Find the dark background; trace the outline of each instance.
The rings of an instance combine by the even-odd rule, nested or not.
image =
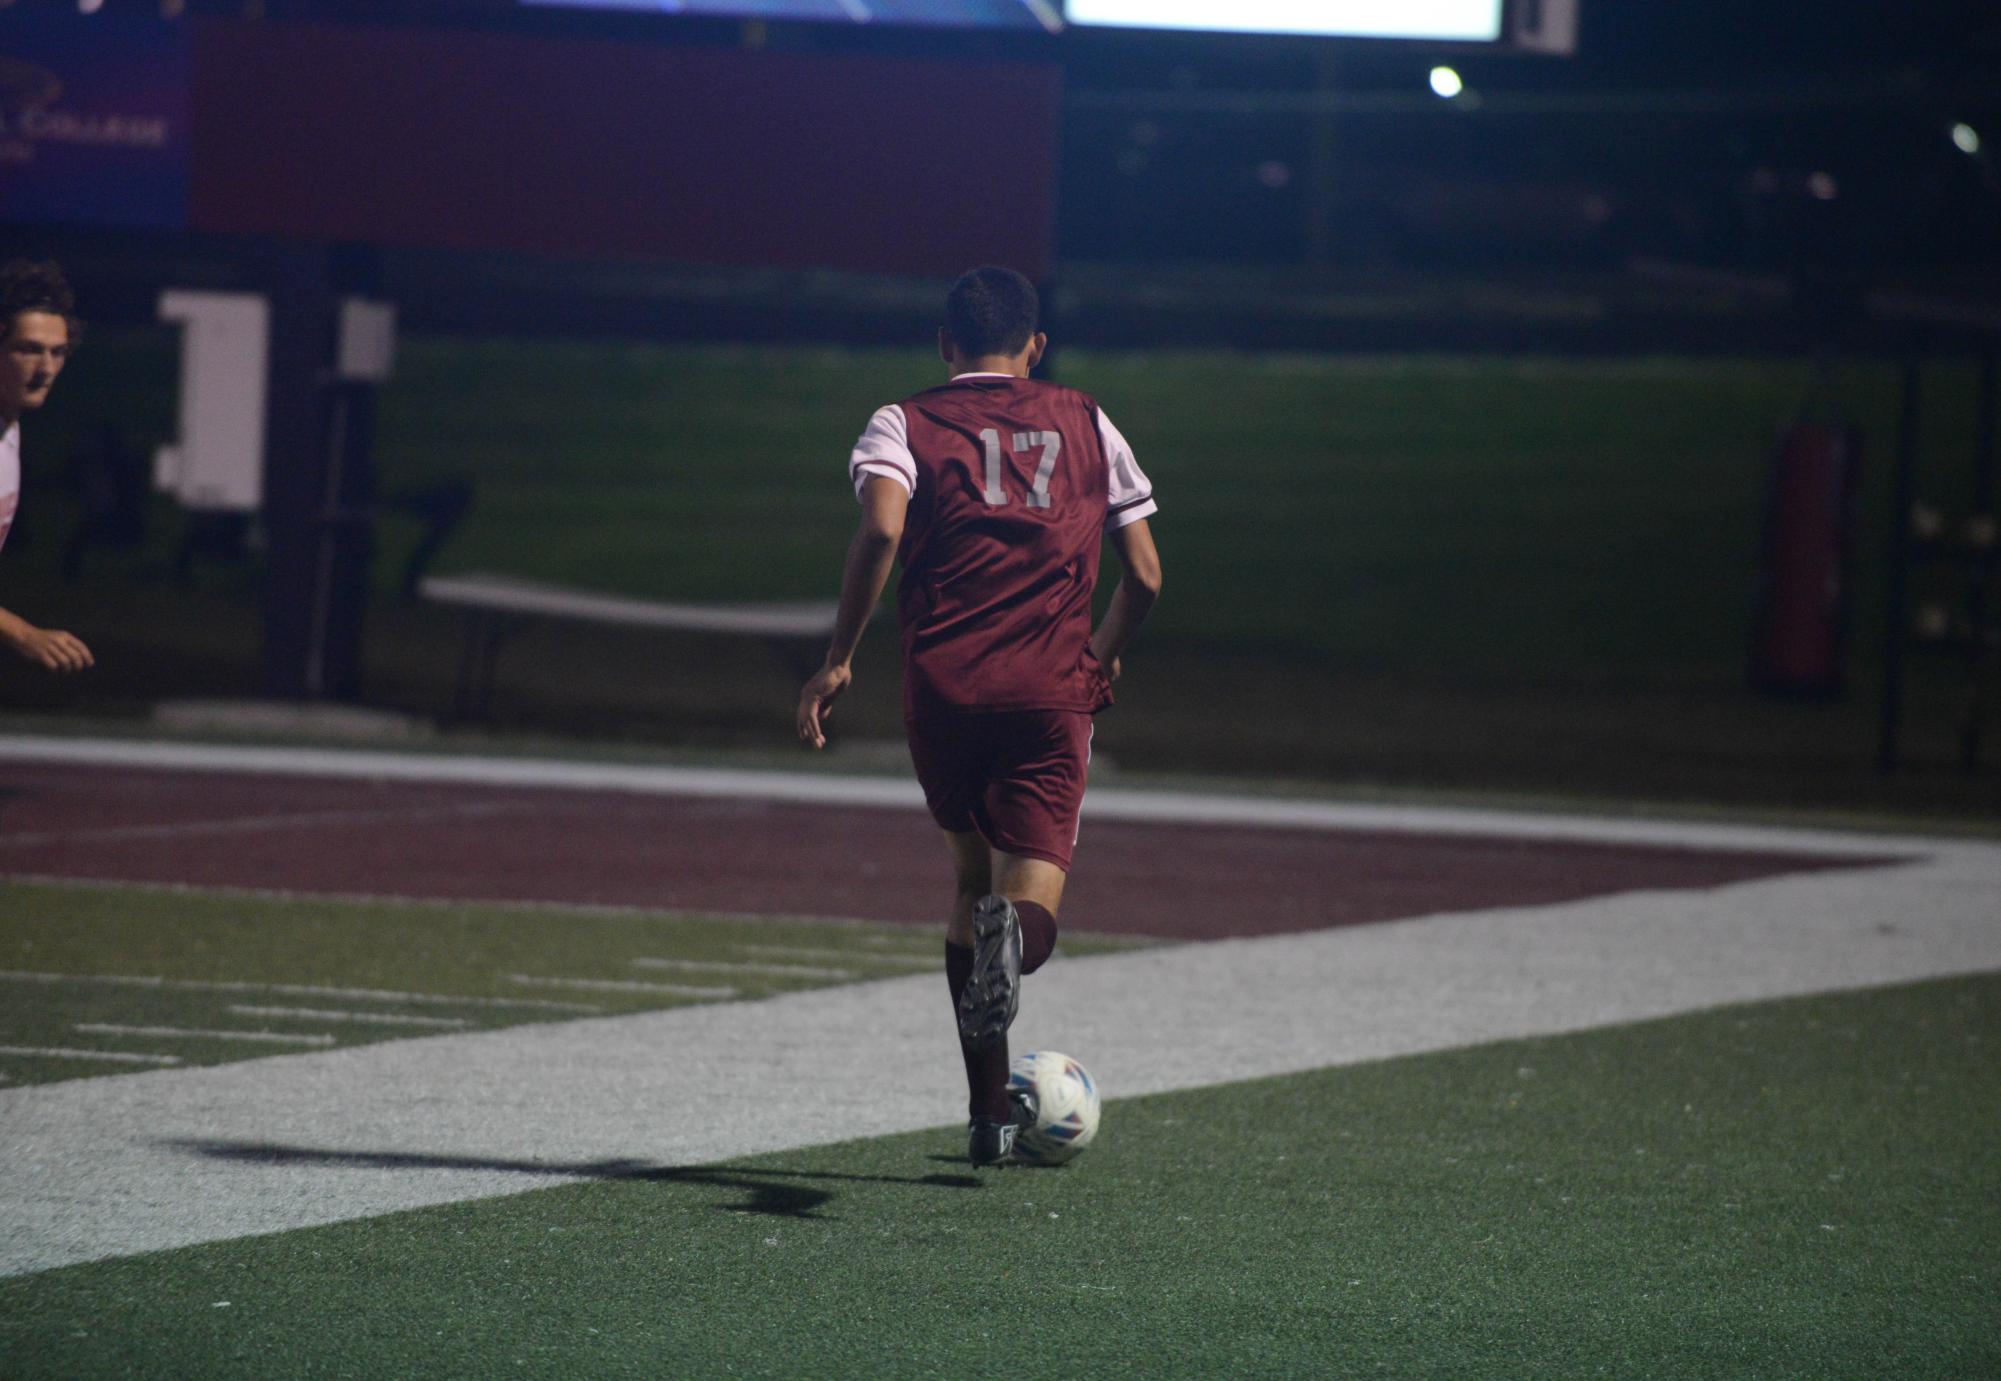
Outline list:
[[[374,589],[360,699],[422,715],[448,698],[456,622],[391,594],[413,538],[412,487],[479,495],[438,557],[652,598],[826,594],[848,520],[805,457],[841,454],[865,408],[919,381],[945,282],[973,259],[1010,259],[1042,279],[1058,375],[1113,396],[1167,485],[1192,496],[1242,436],[1259,452],[1227,459],[1287,496],[1286,542],[1234,492],[1182,511],[1180,549],[1209,563],[1169,598],[1145,639],[1156,670],[1109,729],[1110,751],[1159,768],[1415,785],[1991,813],[1995,780],[1951,765],[1995,673],[1978,639],[1925,656],[1904,711],[1921,773],[1880,779],[1871,748],[1890,635],[1919,604],[1992,615],[1992,558],[1943,548],[1907,597],[1891,590],[1907,368],[1924,371],[1920,468],[1948,534],[1993,506],[1977,485],[1982,356],[2001,334],[2001,20],[1984,5],[1585,4],[1577,54],[1556,58],[1477,46],[1080,31],[1050,35],[772,24],[451,4],[205,3],[183,9],[195,56],[190,232],[5,223],[0,252],[55,255],[75,278],[101,345],[34,429],[37,502],[7,554],[9,590],[120,630],[88,683],[8,683],[5,704],[38,712],[142,714],[157,696],[257,694],[256,641],[295,600],[260,582],[282,551],[237,543],[233,568],[199,555],[182,588],[162,586],[157,548],[93,566],[127,583],[60,583],[63,466],[116,406],[142,459],[171,423],[172,340],[155,322],[160,287],[255,287],[273,266],[396,302],[403,356],[384,398],[379,557],[356,541],[347,589]],[[1847,528],[1853,617],[1843,674],[1808,698],[1755,696],[1746,674],[1773,434],[1808,408],[1861,425],[1859,495]],[[674,651],[676,684],[617,672],[631,639],[577,635],[563,657],[520,656],[502,727],[740,749],[781,739],[787,702],[767,661]],[[850,718],[865,736],[894,737],[890,696]],[[1443,101],[1426,80],[1436,63],[1458,68],[1467,93]],[[559,543],[534,516],[555,504],[569,513]],[[759,543],[768,512],[787,514],[785,541]]]

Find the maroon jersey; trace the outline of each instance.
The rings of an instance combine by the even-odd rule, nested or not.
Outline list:
[[[1089,648],[1093,596],[1105,531],[1154,512],[1150,489],[1124,442],[1087,395],[1058,385],[997,374],[970,374],[879,410],[849,463],[858,490],[871,474],[897,479],[911,494],[900,551],[899,613],[903,633],[905,714],[914,717],[929,709],[1095,711],[1112,702],[1109,682]]]

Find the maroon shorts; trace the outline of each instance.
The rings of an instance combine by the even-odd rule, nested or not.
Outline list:
[[[1012,854],[1043,859],[1068,871],[1072,859],[1090,755],[1092,715],[1079,711],[1034,710],[1002,712],[934,712],[906,721],[911,755],[930,810],[940,827],[954,833],[976,832],[992,846]]]

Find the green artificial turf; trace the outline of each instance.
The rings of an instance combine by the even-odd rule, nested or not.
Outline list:
[[[0,1369],[17,1376],[517,1375],[522,1376],[894,1375],[1643,1376],[1972,1377],[2001,1371],[2000,976],[1727,1008],[1632,1026],[1109,1103],[1100,1142],[1071,1168],[972,1174],[956,1163],[962,1133],[943,1130],[618,1179],[0,1280]]]
[[[907,927],[798,919],[629,912],[548,906],[356,901],[152,888],[0,882],[0,1049],[0,1081],[18,1084],[127,1073],[144,1065],[21,1053],[53,1049],[171,1057],[187,1067],[378,1041],[734,999],[940,970],[938,935]],[[1130,940],[1065,934],[1066,953],[1084,954],[1131,947]],[[309,1038],[311,1043],[103,1030],[106,1026]],[[600,982],[709,990],[679,994],[656,988],[591,987]],[[344,1020],[295,1012],[358,1014]]]

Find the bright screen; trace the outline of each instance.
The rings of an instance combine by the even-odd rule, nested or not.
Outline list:
[[[1101,0],[1068,0],[1064,13],[1071,24],[1262,33],[1447,40],[1488,41],[1501,37],[1502,0]]]
[[[843,22],[861,24],[1060,29],[1066,21],[1074,25],[1312,35],[1472,41],[1491,41],[1501,37],[1503,0],[1066,0],[831,0],[522,0],[523,4],[655,13]]]
[[[972,28],[1043,28],[1053,30],[1063,27],[1056,0],[522,0],[523,4],[652,13],[866,24]]]

